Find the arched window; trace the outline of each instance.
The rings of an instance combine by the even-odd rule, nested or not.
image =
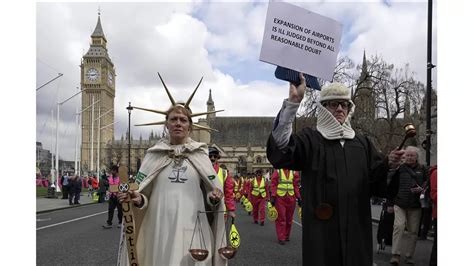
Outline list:
[[[262,157],[261,156],[257,156],[256,159],[256,164],[262,164]]]
[[[243,156],[239,156],[239,157],[238,161],[239,165],[244,165],[246,162],[246,158]]]

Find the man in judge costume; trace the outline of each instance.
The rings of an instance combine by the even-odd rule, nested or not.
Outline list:
[[[188,106],[194,93],[185,104],[175,103],[164,84],[172,103],[171,108],[166,112],[135,107],[137,109],[158,112],[166,115],[166,121],[146,124],[141,125],[164,124],[168,137],[160,139],[156,145],[148,149],[136,179],[139,184],[139,190],[125,193],[119,193],[119,200],[124,203],[130,195],[135,222],[136,246],[139,265],[196,265],[187,249],[207,249],[210,255],[198,265],[224,265],[228,263],[218,253],[219,248],[226,246],[225,234],[223,190],[208,156],[208,148],[206,144],[194,141],[189,136],[193,126],[201,127],[192,123],[192,117],[203,114],[192,114]],[[128,241],[122,232],[121,242],[119,252],[118,265],[129,265],[127,246]],[[199,214],[200,224],[193,237],[193,232],[197,223],[198,211],[212,211],[218,212],[203,213]]]
[[[397,166],[404,151],[392,151],[385,160],[377,151],[369,139],[363,136],[356,136],[350,124],[350,119],[355,107],[348,88],[339,83],[331,83],[321,89],[319,100],[316,130],[306,128],[296,134],[291,135],[292,123],[306,88],[306,81],[300,72],[300,86],[290,83],[289,98],[284,100],[283,105],[274,122],[273,130],[267,144],[267,157],[274,167],[301,171],[303,211],[302,215],[303,233],[303,265],[334,266],[369,266],[373,265],[372,228],[370,199],[372,195],[383,197],[386,192],[386,179],[388,168]]]

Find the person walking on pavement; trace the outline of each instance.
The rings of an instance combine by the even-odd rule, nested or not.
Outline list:
[[[68,199],[69,191],[69,177],[67,175],[63,175],[61,178],[62,192],[62,199]]]
[[[79,199],[80,201],[80,195],[82,188],[82,183],[80,177],[76,175],[70,178],[69,179],[69,205],[78,204],[80,204]]]
[[[236,217],[235,212],[234,193],[233,195],[234,184],[233,179],[230,173],[230,171],[219,166],[218,160],[220,159],[220,153],[218,149],[214,147],[209,147],[208,149],[209,153],[209,157],[212,163],[214,169],[217,174],[217,176],[224,189],[224,196],[225,210],[227,211],[228,215],[234,218]]]
[[[298,173],[294,171],[286,169],[275,169],[271,177],[271,204],[276,208],[278,215],[275,224],[278,242],[280,245],[284,245],[285,241],[289,241],[291,229],[296,202],[301,206],[301,198],[299,188],[300,177]]]
[[[431,201],[427,201],[428,205],[427,203],[424,207],[422,204],[422,211],[419,225],[418,234],[418,239],[421,240],[426,240],[428,235],[428,231],[431,229],[432,221],[432,206]],[[428,185],[424,186],[424,190],[429,190],[425,193],[428,199],[429,196],[429,192],[430,193],[429,189],[430,185],[429,184],[429,179],[428,181]]]
[[[92,185],[93,183],[94,178],[95,180],[95,176],[91,176],[87,178],[87,184],[88,192],[88,196],[89,198],[93,198],[93,196],[94,190]]]
[[[94,178],[92,180],[92,187],[95,193],[97,191],[99,183],[98,177],[94,175]]]
[[[250,201],[253,207],[252,213],[254,222],[256,224],[260,223],[261,226],[264,226],[265,216],[265,212],[266,202],[269,200],[268,195],[268,187],[266,184],[265,180],[262,175],[262,171],[260,169],[256,171],[256,177],[251,181]]]
[[[269,160],[275,169],[284,168],[301,171],[303,196],[302,222],[303,234],[303,265],[331,266],[335,265],[356,266],[373,265],[373,246],[370,196],[385,196],[387,172],[389,167],[396,168],[404,151],[391,151],[387,159],[382,157],[368,137],[355,134],[350,122],[355,106],[351,99],[350,90],[342,83],[329,83],[322,87],[317,107],[318,111],[316,129],[308,127],[292,135],[292,123],[305,93],[306,81],[302,73],[299,73],[300,85],[290,83],[289,98],[284,100],[282,107],[274,121],[273,129],[268,139],[266,153]]]
[[[107,175],[104,173],[103,173],[100,180],[99,181],[99,185],[98,190],[97,192],[99,197],[98,199],[98,203],[102,203],[105,202],[105,196],[109,186],[108,183]]]
[[[430,259],[430,266],[436,266],[437,264],[437,165],[434,165],[430,170],[430,197],[432,201],[432,212],[434,231],[434,238]]]
[[[249,198],[251,188],[252,174],[247,174],[245,177],[244,182],[242,188],[242,195],[246,195],[245,196],[248,200]]]
[[[248,174],[244,174],[246,175],[241,176],[240,187],[239,191],[241,196],[240,200],[241,205],[245,207],[244,199],[248,199],[248,186],[249,188],[248,179]],[[248,212],[248,215],[251,215],[251,212]]]
[[[388,189],[389,194],[388,197],[389,202],[394,206],[394,211],[395,215],[394,226],[392,241],[392,256],[390,260],[391,264],[399,265],[401,256],[402,236],[406,227],[408,231],[407,251],[405,261],[408,264],[414,264],[413,257],[415,251],[421,214],[420,194],[427,185],[428,175],[428,169],[418,163],[418,148],[410,146],[405,149],[405,163],[401,165],[395,172],[390,182]]]
[[[112,222],[115,208],[117,208],[117,213],[118,223],[117,227],[121,227],[123,215],[122,206],[119,202],[117,197],[117,193],[108,191],[109,197],[108,215],[108,219],[105,225],[103,225],[103,228],[112,228]],[[117,177],[118,171],[118,166],[114,164],[111,168],[111,174],[108,178],[108,181],[109,185],[116,185],[120,184],[120,180],[118,176]]]

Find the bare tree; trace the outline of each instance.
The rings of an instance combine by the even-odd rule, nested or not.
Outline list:
[[[338,59],[333,78],[333,82],[339,82],[347,85],[353,92],[352,100],[356,103],[356,111],[351,121],[353,128],[357,133],[369,136],[382,151],[386,152],[398,146],[404,137],[403,125],[408,122],[414,123],[417,128],[423,120],[418,113],[424,94],[424,85],[414,79],[415,73],[411,71],[408,64],[401,68],[397,68],[392,64],[384,61],[382,57],[376,55],[365,61],[365,64],[359,65],[354,70],[354,63],[349,57],[343,57]],[[300,117],[311,118],[317,116],[317,101],[320,93],[315,90],[306,90],[305,100],[300,108]],[[319,80],[321,87],[326,81]]]
[[[413,115],[412,110],[417,110],[421,104],[422,98],[424,94],[424,85],[420,82],[414,79],[415,73],[411,71],[408,64],[401,68],[395,68],[393,64],[386,63],[381,56],[373,56],[367,63],[367,68],[366,73],[362,72],[361,77],[356,83],[357,87],[354,97],[354,101],[359,102],[357,98],[364,94],[364,91],[369,91],[365,95],[370,95],[373,100],[375,115],[374,119],[368,119],[365,121],[358,121],[356,128],[359,132],[370,136],[375,141],[377,146],[385,153],[398,146],[404,137],[403,125],[411,121],[416,125],[420,123],[419,117]]]

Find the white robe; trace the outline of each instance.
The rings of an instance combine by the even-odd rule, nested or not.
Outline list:
[[[140,182],[139,190],[145,198],[145,204],[141,209],[133,208],[136,223],[138,263],[141,265],[224,265],[228,262],[222,259],[217,253],[218,248],[226,245],[226,240],[222,241],[225,233],[223,218],[223,213],[214,213],[214,222],[210,224],[206,214],[200,214],[200,222],[202,229],[202,236],[197,227],[193,239],[193,233],[197,217],[197,211],[205,211],[207,206],[209,210],[208,194],[215,187],[223,190],[207,156],[207,145],[190,140],[184,145],[179,146],[171,145],[166,141],[161,141],[148,150],[140,171],[142,177],[136,179]],[[209,255],[204,262],[194,263],[188,251],[192,240],[192,248],[205,248],[209,251]],[[127,248],[122,234],[118,265],[128,265]],[[187,154],[181,162],[176,162],[169,156],[170,152],[176,154]],[[222,200],[217,210],[222,211],[224,204]]]
[[[194,261],[190,258],[188,250],[193,238],[193,243],[192,248],[211,248],[211,230],[207,217],[204,213],[200,215],[202,234],[197,227],[194,233],[194,228],[197,222],[197,211],[205,211],[203,199],[200,187],[200,179],[198,173],[189,163],[186,159],[181,167],[170,164],[154,179],[148,205],[148,210],[144,216],[139,234],[141,236],[139,245],[145,245],[144,254],[146,254],[143,265],[193,265]],[[212,258],[208,257],[203,263],[198,265],[212,265]],[[202,235],[205,236],[202,243]]]

